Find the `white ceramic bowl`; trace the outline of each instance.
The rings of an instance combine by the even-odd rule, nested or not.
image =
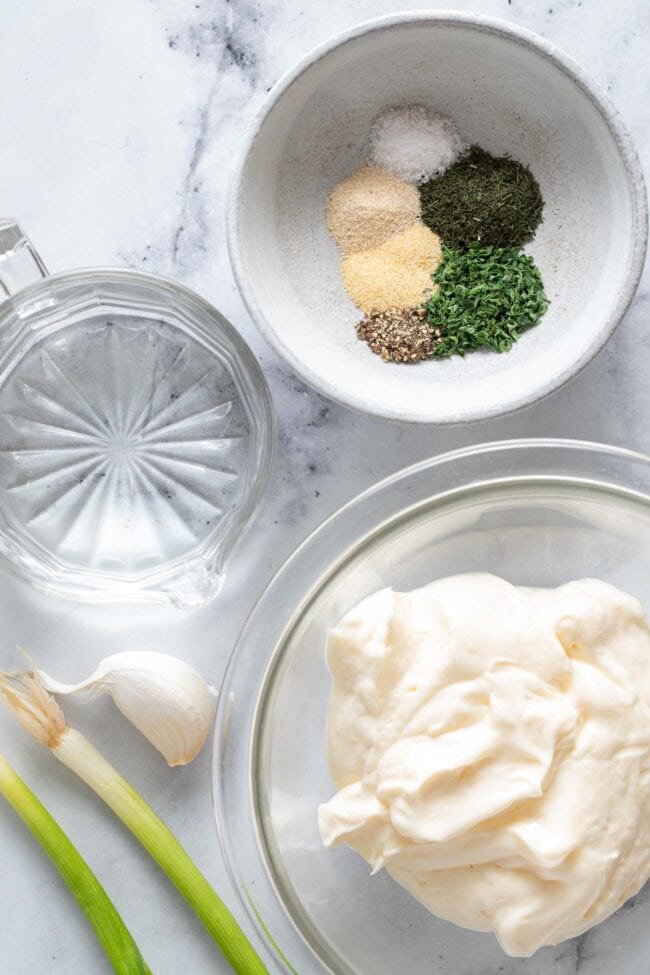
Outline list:
[[[531,404],[568,381],[597,353],[620,321],[636,289],[644,259],[647,237],[647,206],[642,174],[634,147],[614,108],[588,75],[551,44],[524,29],[486,17],[448,12],[405,12],[360,25],[314,51],[276,85],[245,144],[231,187],[228,220],[229,247],[236,278],[252,318],[272,346],[304,380],[327,396],[354,409],[388,418],[413,422],[461,422],[494,416]],[[539,326],[528,331],[508,354],[485,352],[410,365],[385,364],[356,338],[353,326],[360,316],[344,292],[339,273],[339,254],[325,227],[324,211],[329,190],[366,160],[369,126],[381,109],[418,102],[453,117],[464,140],[527,163],[539,182],[546,202],[544,221],[529,249],[540,266],[552,305]]]

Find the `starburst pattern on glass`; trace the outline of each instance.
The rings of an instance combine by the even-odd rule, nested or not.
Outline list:
[[[233,379],[222,361],[190,336],[163,321],[149,321],[126,316],[101,314],[46,335],[17,364],[0,390],[0,480],[2,515],[17,535],[23,535],[71,569],[90,570],[129,581],[195,552],[219,531],[224,520],[236,504],[248,462],[250,434],[249,421]]]

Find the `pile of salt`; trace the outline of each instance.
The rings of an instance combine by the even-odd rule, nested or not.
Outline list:
[[[394,173],[404,180],[417,183],[425,182],[441,174],[459,159],[465,147],[453,122],[445,116],[434,113],[422,106],[416,105],[390,109],[378,116],[372,126],[370,134],[370,155],[373,163]]]

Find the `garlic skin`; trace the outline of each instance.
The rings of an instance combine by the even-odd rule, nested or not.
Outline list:
[[[214,712],[214,692],[191,665],[173,656],[149,651],[133,651],[112,655],[104,659],[90,677],[76,685],[69,685],[58,682],[41,670],[36,671],[46,690],[57,695],[72,695],[86,691],[90,691],[87,701],[104,693],[108,693],[122,713],[163,756],[170,767],[185,765],[191,762],[200,751],[208,736]]]

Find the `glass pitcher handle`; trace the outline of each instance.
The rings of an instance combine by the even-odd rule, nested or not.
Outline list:
[[[0,301],[36,281],[48,276],[48,272],[42,260],[29,239],[22,231],[16,221],[12,218],[0,219]]]

